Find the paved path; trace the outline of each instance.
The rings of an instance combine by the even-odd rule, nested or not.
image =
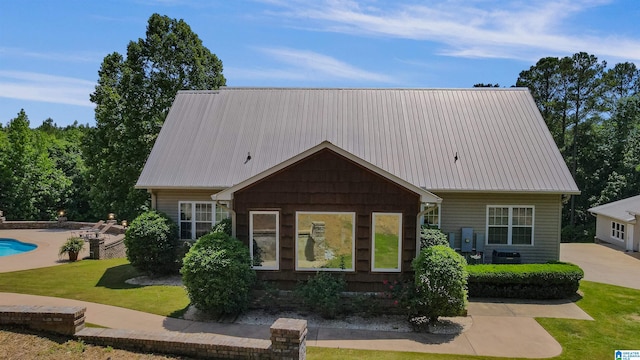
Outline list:
[[[584,279],[590,281],[610,284],[637,289],[640,289],[640,264],[639,253],[629,253],[613,248],[607,244],[581,243],[562,243],[561,247],[560,260],[573,263],[581,267],[585,273]]]
[[[560,344],[552,337],[531,316],[572,318],[587,320],[592,319],[574,304],[566,302],[524,302],[504,303],[489,301],[474,301],[468,307],[471,323],[467,330],[458,335],[440,335],[413,333],[358,330],[318,327],[309,329],[308,346],[360,349],[491,356],[533,358],[545,358],[559,355],[562,350]],[[86,321],[107,327],[151,331],[174,331],[194,333],[212,333],[261,339],[269,339],[270,335],[269,326],[237,324],[226,324],[192,321],[165,317],[118,307],[68,299],[9,293],[0,293],[0,305],[16,305],[82,306],[87,308]]]

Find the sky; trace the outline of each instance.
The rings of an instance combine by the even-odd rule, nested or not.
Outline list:
[[[497,83],[504,88],[514,85],[520,72],[535,64],[540,58],[550,56],[561,57],[584,51],[606,61],[609,68],[620,62],[632,62],[640,67],[640,0],[428,0],[418,1],[352,0],[70,0],[0,0],[0,123],[5,125],[24,108],[33,128],[50,118],[61,127],[74,123],[95,125],[94,106],[90,101],[103,57],[114,52],[125,54],[128,42],[144,38],[148,19],[154,13],[184,20],[200,38],[205,46],[222,60],[227,86],[260,87],[427,88],[468,88],[477,83]]]

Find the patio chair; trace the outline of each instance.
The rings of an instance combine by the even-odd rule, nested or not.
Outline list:
[[[102,228],[89,231],[81,235],[85,240],[89,240],[91,238],[99,238],[103,237],[107,235],[106,232],[114,225],[111,223],[106,223]]]
[[[86,232],[93,232],[98,231],[101,226],[105,223],[104,220],[101,220],[92,226],[90,226],[82,227],[76,230],[71,230],[71,232],[72,236],[77,237],[82,237],[88,233]]]

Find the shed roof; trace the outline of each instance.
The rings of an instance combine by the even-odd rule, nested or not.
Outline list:
[[[179,91],[136,186],[140,188],[202,188],[225,189],[253,177],[326,141],[388,173],[416,186],[433,192],[452,191],[575,193],[579,191],[528,90],[520,88],[501,89],[489,88],[461,89],[329,89],[279,88],[225,88],[214,91]]]
[[[593,214],[602,215],[625,222],[635,222],[635,216],[640,214],[640,195],[636,196],[590,208],[588,211]]]

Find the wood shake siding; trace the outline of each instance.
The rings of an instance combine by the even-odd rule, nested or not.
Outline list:
[[[420,204],[418,195],[372,172],[329,150],[323,150],[265,179],[238,191],[234,195],[234,206],[236,213],[236,225],[237,237],[245,243],[249,244],[249,210],[278,210],[280,218],[280,271],[258,271],[259,277],[264,280],[281,280],[284,287],[292,287],[297,281],[308,278],[315,271],[295,271],[296,211],[343,212],[355,212],[355,272],[347,272],[345,275],[351,290],[356,291],[372,290],[371,286],[382,285],[382,280],[399,278],[400,273],[371,273],[371,225],[373,212],[390,212],[403,213],[402,271],[408,271],[415,254],[416,217]]]
[[[443,199],[441,211],[441,229],[445,234],[456,233],[456,247],[460,247],[461,227],[472,227],[475,233],[485,234],[486,241],[486,227],[487,205],[519,205],[535,207],[533,246],[527,245],[485,245],[485,259],[491,262],[491,253],[493,249],[516,251],[521,253],[523,262],[530,263],[543,262],[559,259],[559,251],[561,224],[561,195],[553,194],[511,194],[489,193],[434,193]]]

